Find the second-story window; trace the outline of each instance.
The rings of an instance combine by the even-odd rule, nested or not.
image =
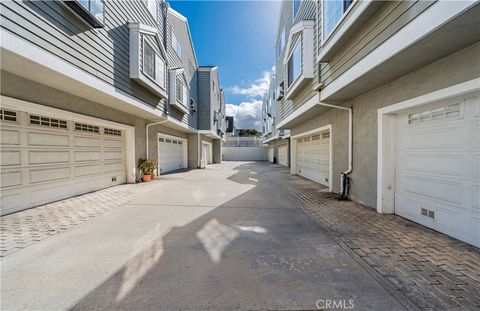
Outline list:
[[[100,0],[73,0],[71,1],[64,1],[63,3],[67,6],[80,17],[90,25],[95,28],[99,28],[103,27],[105,20],[105,5],[104,1]]]
[[[283,29],[281,33],[279,39],[278,37],[277,52],[278,57],[283,51],[285,44],[285,29]]]
[[[178,77],[177,79],[176,86],[176,100],[185,106],[187,106],[188,94],[188,90]]]
[[[181,44],[177,38],[174,32],[172,30],[172,46],[176,53],[179,57],[181,60],[183,57],[183,49]]]
[[[143,65],[143,70],[146,75],[153,79],[155,79],[155,53],[152,47],[145,41],[144,42],[144,46]]]
[[[294,83],[301,73],[302,63],[301,42],[301,38],[299,38],[295,44],[295,46],[288,60],[287,66],[288,78],[288,87],[289,87]]]
[[[327,38],[333,31],[341,19],[344,14],[353,2],[352,0],[322,0],[323,10],[323,39]]]

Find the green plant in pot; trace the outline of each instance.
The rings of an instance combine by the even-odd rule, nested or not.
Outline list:
[[[138,168],[143,175],[143,181],[146,182],[150,181],[155,178],[155,171],[158,167],[158,163],[156,160],[152,159],[148,160],[142,159],[139,160]]]

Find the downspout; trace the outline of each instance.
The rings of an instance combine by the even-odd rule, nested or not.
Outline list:
[[[166,122],[169,120],[167,119],[157,122],[148,124],[146,124],[146,158],[148,161],[149,155],[149,138],[148,140],[149,134],[149,127],[155,125],[161,124]]]
[[[345,107],[334,105],[323,103],[319,101],[317,104],[321,106],[343,110],[348,111],[349,120],[348,121],[348,142],[349,146],[348,155],[348,169],[341,173],[341,189],[342,199],[347,199],[348,195],[348,187],[346,190],[345,188],[347,185],[348,180],[347,177],[353,170],[353,165],[352,161],[353,155],[352,156],[353,142],[353,125],[352,127],[353,119],[353,112],[352,108]],[[319,96],[320,94],[320,90],[318,90]]]

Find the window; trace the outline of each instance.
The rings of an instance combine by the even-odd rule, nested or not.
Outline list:
[[[0,112],[0,120],[11,121],[17,121],[17,113],[14,111],[5,110],[1,109]]]
[[[182,82],[177,77],[176,88],[176,95],[177,101],[181,103],[185,106],[186,106],[186,102],[188,101],[188,90]]]
[[[183,49],[174,32],[172,30],[172,46],[177,54],[180,58],[181,60],[183,57]]]
[[[104,128],[104,134],[107,135],[117,136],[121,136],[121,130],[106,128]]]
[[[442,119],[453,118],[458,118],[462,116],[462,108],[460,103],[455,103],[442,107],[415,113],[410,113],[408,116],[408,124],[413,124],[422,122],[433,121]]]
[[[285,29],[283,29],[278,42],[277,49],[277,54],[280,55],[283,51],[285,43]]]
[[[294,83],[301,73],[302,64],[301,43],[301,38],[299,38],[295,44],[295,46],[291,55],[288,61],[287,67],[288,77],[288,87],[289,87]]]
[[[325,0],[322,2],[323,6],[323,39],[327,38],[337,25],[344,14],[353,2],[352,0]]]
[[[145,74],[153,79],[155,79],[155,53],[152,47],[144,40],[144,45],[143,66],[143,71]]]
[[[87,124],[79,123],[75,123],[75,130],[80,131],[95,133],[100,133],[99,131],[99,127],[97,126]]]
[[[69,8],[75,13],[89,24],[95,28],[99,28],[103,27],[104,22],[105,10],[105,5],[104,1],[100,0],[76,0],[72,1],[64,1],[65,5]]]
[[[294,0],[293,3],[293,14],[294,14],[293,16],[295,17],[297,13],[301,3],[301,0]]]
[[[30,115],[30,124],[52,127],[67,129],[67,121],[63,120],[36,115]]]
[[[146,0],[146,5],[150,13],[156,22],[158,21],[157,4],[156,0]]]

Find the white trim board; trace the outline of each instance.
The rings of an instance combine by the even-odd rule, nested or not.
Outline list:
[[[394,132],[396,116],[397,113],[407,109],[466,94],[480,91],[480,77],[472,80],[461,83],[423,95],[404,101],[382,108],[377,111],[377,126],[378,130],[377,143],[377,212],[382,213],[394,213],[394,176],[395,162],[394,157],[395,147],[394,149],[395,141]]]
[[[333,149],[332,151],[333,144],[333,140],[332,123],[324,126],[308,131],[298,134],[290,136],[290,157],[291,155],[290,164],[290,172],[292,175],[296,175],[296,143],[297,145],[296,139],[302,137],[311,135],[316,133],[328,131],[330,133],[329,150],[329,191],[332,191],[333,187]]]
[[[356,63],[350,68],[322,90],[320,101],[326,100],[333,95],[373,69],[385,62],[425,37],[449,21],[477,4],[475,1],[456,1],[440,0],[433,5],[384,42],[361,60]]]
[[[132,126],[89,116],[64,110],[21,100],[1,95],[1,100],[0,107],[14,110],[21,111],[59,118],[96,125],[102,126],[106,125],[110,127],[124,131],[126,143],[125,159],[126,163],[126,175],[127,183],[135,183],[136,179],[135,150],[135,128]]]

